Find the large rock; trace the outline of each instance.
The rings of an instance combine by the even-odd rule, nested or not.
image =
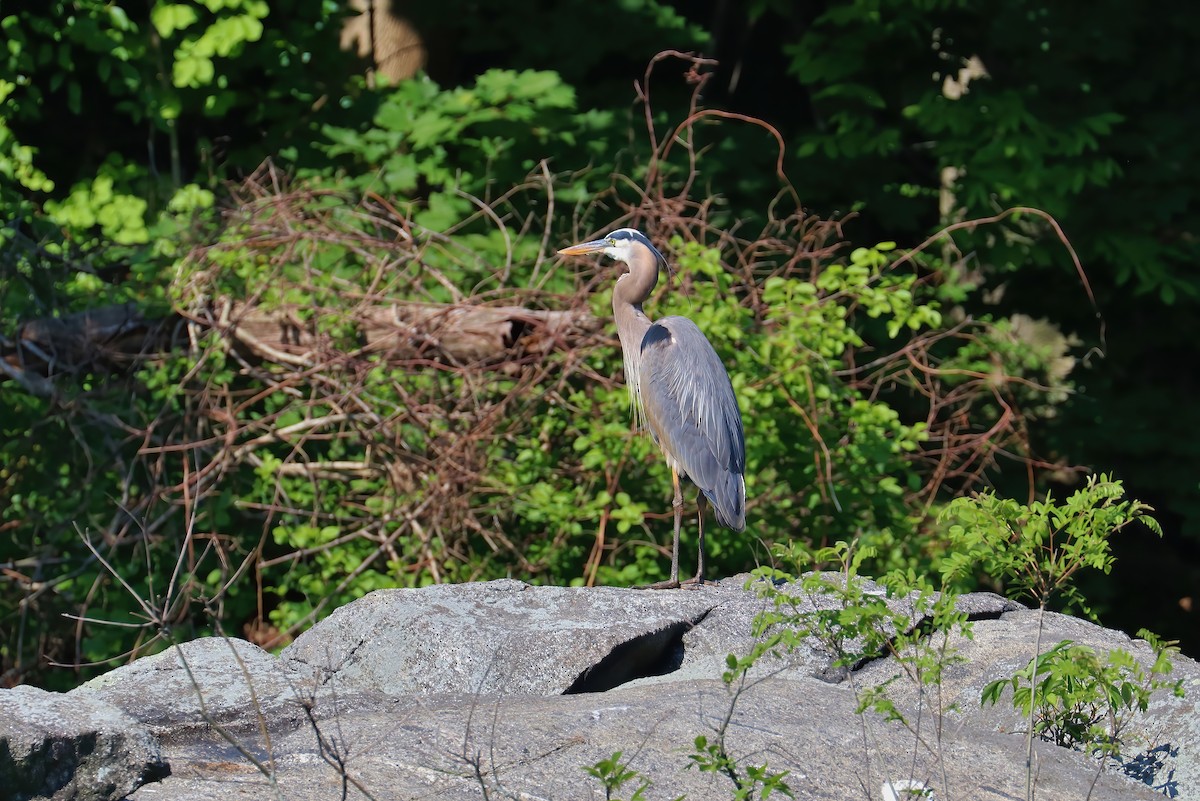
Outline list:
[[[936,789],[936,798],[1024,799],[1024,739],[1006,734],[947,731],[941,741],[919,744],[904,728],[863,721],[855,712],[851,688],[816,680],[766,679],[733,698],[721,682],[708,680],[618,688],[605,693],[552,697],[408,697],[320,716],[319,731],[337,744],[335,766],[323,761],[313,728],[301,729],[275,740],[276,780],[285,798],[296,801],[338,798],[343,774],[380,799],[604,799],[603,787],[582,770],[620,750],[640,779],[612,797],[627,798],[643,780],[649,783],[646,800],[733,798],[734,784],[725,776],[688,767],[698,734],[716,742],[718,729],[732,707],[725,746],[741,766],[767,764],[772,772],[785,771],[796,799],[879,799],[884,782],[921,781]],[[237,789],[239,798],[273,798],[265,777],[233,753],[219,759],[207,747],[173,755],[176,776],[132,795],[133,800],[205,801]],[[1082,754],[1040,743],[1035,748],[1038,800],[1082,800],[1096,775],[1093,764]],[[1134,801],[1161,797],[1116,775],[1102,775],[1090,795],[1091,801]]]
[[[1119,770],[1101,769],[1089,755],[1038,741],[1028,770],[1019,719],[1002,707],[978,708],[982,684],[1025,665],[1036,637],[1036,616],[997,596],[978,594],[960,600],[975,620],[975,640],[955,641],[968,661],[947,671],[936,698],[902,677],[888,690],[905,722],[856,711],[867,690],[901,672],[896,658],[882,654],[842,671],[830,671],[831,656],[814,643],[761,665],[743,682],[728,688],[720,679],[726,656],[753,648],[749,624],[767,603],[737,578],[695,589],[671,591],[534,587],[513,581],[376,592],[339,610],[275,658],[239,640],[206,639],[117,670],[68,695],[71,699],[111,702],[161,733],[172,776],[132,793],[134,801],[227,798],[322,799],[348,797],[455,799],[480,798],[570,799],[606,797],[603,785],[583,770],[620,751],[637,778],[613,794],[627,799],[645,782],[645,799],[732,797],[735,787],[728,772],[700,770],[698,735],[723,748],[739,781],[757,764],[782,773],[797,799],[884,798],[884,786],[928,786],[937,798],[1023,799],[1028,775],[1041,801],[1151,799],[1163,797]],[[1192,771],[1200,743],[1194,708],[1200,676],[1196,663],[1180,657],[1176,671],[1189,685],[1189,700],[1159,699],[1144,728],[1171,752],[1141,779],[1179,797],[1200,794],[1200,782]],[[1103,647],[1132,646],[1123,636],[1067,617],[1050,622]],[[800,610],[834,605],[832,598],[801,598]],[[888,602],[902,613],[911,610],[908,598]]]
[[[746,590],[746,576],[682,591],[647,591],[618,588],[535,587],[515,580],[375,592],[340,609],[302,635],[280,655],[290,671],[314,670],[324,685],[333,682],[341,693],[380,693],[390,696],[445,693],[553,695],[604,691],[636,679],[653,682],[719,678],[729,653],[745,654],[752,646],[751,628],[754,618],[768,607],[768,601]],[[791,653],[757,671],[807,676],[829,674],[833,656],[815,645]],[[981,593],[963,598],[976,618],[1021,607],[994,594]],[[912,614],[910,601],[902,598],[887,601],[895,611]],[[810,610],[825,599],[804,597],[798,601],[797,612]],[[884,595],[881,587],[865,581],[866,591]]]
[[[290,667],[254,644],[235,638],[210,637],[188,642],[115,669],[84,684],[68,693],[72,697],[98,699],[126,710],[128,714],[161,736],[178,736],[188,729],[209,728],[214,724],[234,731],[260,727],[262,719],[270,721],[273,727],[296,724],[304,718],[303,707],[315,690],[312,673],[301,666]]]
[[[727,596],[717,592],[670,593],[602,588],[533,587],[513,579],[466,585],[440,585],[417,590],[378,591],[334,612],[282,652],[284,664],[314,668],[326,683],[335,679],[340,692],[376,692],[393,697],[420,694],[448,693],[549,695],[609,689],[635,677],[678,668],[679,640]]]
[[[124,797],[143,784],[160,778],[168,771],[156,739],[122,710],[97,699],[77,699],[28,686],[0,692],[0,797],[12,801],[36,798],[70,799],[89,801]]]

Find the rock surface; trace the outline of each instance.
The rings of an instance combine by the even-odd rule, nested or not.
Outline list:
[[[78,699],[25,686],[0,692],[0,797],[13,801],[36,798],[91,800],[122,798],[148,781],[155,781],[166,774],[167,767],[155,738],[123,711],[97,698]]]
[[[869,660],[849,671],[830,671],[831,656],[815,645],[762,661],[743,684],[728,688],[720,679],[727,653],[745,654],[753,645],[749,624],[766,604],[737,577],[699,588],[671,591],[534,587],[515,581],[376,592],[335,612],[275,657],[244,641],[202,639],[113,671],[63,696],[22,689],[0,692],[10,731],[79,719],[71,709],[112,709],[149,743],[159,737],[171,776],[142,786],[117,784],[90,797],[170,800],[340,798],[421,799],[497,798],[558,799],[605,798],[605,786],[583,770],[618,752],[637,777],[612,794],[627,799],[645,782],[644,799],[729,798],[735,789],[727,774],[697,769],[697,736],[723,745],[744,778],[748,766],[767,764],[771,773],[782,772],[796,799],[881,799],[885,783],[920,782],[938,798],[1025,799],[1026,747],[1020,721],[1006,705],[979,708],[981,686],[1023,667],[1033,654],[1038,615],[991,594],[964,596],[959,606],[974,617],[974,639],[953,639],[964,660],[948,669],[936,698],[902,677],[887,689],[909,726],[855,710],[864,691],[902,672],[893,656]],[[1185,680],[1186,699],[1160,694],[1132,734],[1146,741],[1140,781],[1078,752],[1037,741],[1031,770],[1038,800],[1200,798],[1199,666],[1179,657],[1173,677]],[[1064,616],[1046,615],[1042,646],[1067,638],[1103,649],[1120,647],[1146,658],[1148,647],[1119,634]],[[73,787],[93,776],[76,770]]]
[[[294,725],[304,719],[301,686],[311,684],[310,671],[286,669],[277,658],[248,641],[212,637],[195,640],[112,670],[67,693],[70,698],[95,698],[120,708],[157,735],[177,737],[190,730],[209,727],[211,722],[236,730],[257,726],[260,716],[270,721],[272,726]]]

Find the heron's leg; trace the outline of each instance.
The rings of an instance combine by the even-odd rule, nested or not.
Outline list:
[[[668,580],[648,585],[643,585],[638,589],[672,589],[680,587],[680,583],[678,579],[679,571],[679,554],[683,499],[680,486],[680,481],[677,468],[672,467],[672,476],[674,495],[673,505],[674,509],[674,534],[672,552],[671,574]]]
[[[674,517],[674,531],[672,553],[671,573],[669,582],[678,587],[679,569],[679,561],[680,539],[683,501],[677,467],[672,467],[672,477],[674,493],[673,505]]]
[[[707,506],[707,499],[703,492],[699,492],[697,501],[698,513],[697,517],[698,529],[698,552],[697,571],[694,578],[683,583],[687,585],[700,585],[704,584],[705,560],[704,537],[704,519]]]

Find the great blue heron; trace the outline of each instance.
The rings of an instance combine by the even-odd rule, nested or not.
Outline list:
[[[617,278],[611,302],[623,353],[625,378],[634,402],[635,413],[662,451],[671,470],[674,493],[674,534],[670,580],[651,586],[658,588],[678,587],[680,531],[683,501],[679,479],[688,478],[698,487],[698,558],[695,584],[704,583],[704,518],[706,502],[712,504],[718,523],[740,533],[745,527],[745,453],[743,424],[729,376],[715,350],[694,322],[682,316],[669,316],[651,322],[641,307],[657,283],[660,264],[666,264],[662,255],[640,231],[623,227],[600,239],[573,245],[557,252],[561,257],[601,252],[629,268]]]

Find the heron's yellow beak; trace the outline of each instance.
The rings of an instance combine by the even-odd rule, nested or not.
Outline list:
[[[601,239],[577,244],[559,250],[556,255],[561,256],[583,255],[602,251],[609,246],[609,241]]]

